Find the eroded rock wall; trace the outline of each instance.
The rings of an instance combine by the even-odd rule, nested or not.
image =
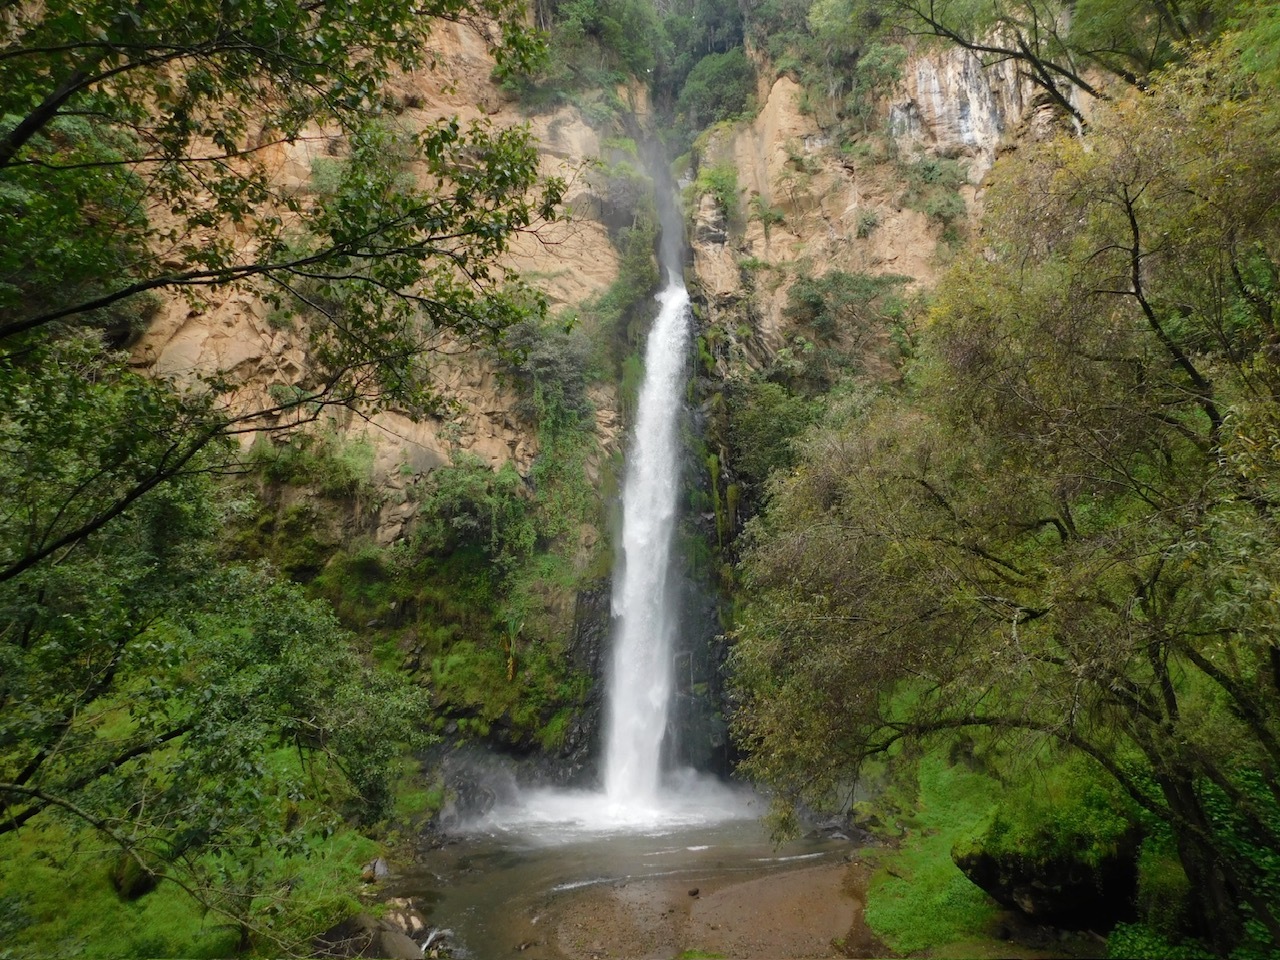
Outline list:
[[[964,164],[967,182],[957,189],[972,224],[980,206],[982,184],[999,154],[1022,138],[1043,136],[1063,123],[1062,118],[1010,60],[988,67],[976,56],[959,48],[928,48],[909,52],[895,87],[880,92],[872,125],[885,133],[840,141],[805,108],[805,90],[790,76],[782,75],[761,91],[761,108],[753,121],[719,128],[706,137],[696,165],[730,165],[738,172],[738,210],[726,213],[710,194],[698,197],[691,218],[693,275],[708,306],[708,323],[723,326],[722,337],[758,364],[784,343],[788,330],[783,313],[789,287],[799,272],[819,276],[831,270],[907,276],[915,288],[932,286],[951,256],[944,224],[904,202],[904,166],[916,158],[939,158]]]
[[[503,128],[528,122],[539,147],[542,173],[567,179],[566,205],[572,220],[543,226],[516,240],[507,262],[546,295],[553,308],[576,305],[607,288],[617,275],[618,261],[604,225],[591,215],[600,205],[585,174],[586,166],[600,151],[597,134],[572,107],[527,119],[490,79],[494,64],[483,36],[464,24],[443,24],[433,37],[434,67],[394,78],[387,91],[388,119],[413,133],[444,117],[456,116],[465,124],[479,119]],[[349,412],[337,413],[327,426],[352,439],[363,438],[375,448],[373,484],[385,493],[376,526],[378,541],[389,544],[403,534],[415,508],[403,494],[424,475],[465,450],[496,468],[509,461],[526,474],[538,452],[533,426],[518,415],[514,388],[502,381],[491,359],[446,339],[437,344],[432,368],[441,394],[453,402],[456,412],[446,419],[415,420],[393,410],[366,416]],[[271,388],[303,383],[308,369],[303,339],[268,304],[245,292],[213,292],[197,305],[174,296],[135,346],[135,363],[140,369],[181,383],[222,370],[242,385],[230,401],[235,409],[248,410],[268,406]],[[267,148],[264,155],[282,192],[312,190],[312,165],[337,146],[326,130],[314,129],[295,142]],[[599,384],[592,391],[602,456],[608,456],[620,443],[618,403],[614,389]]]

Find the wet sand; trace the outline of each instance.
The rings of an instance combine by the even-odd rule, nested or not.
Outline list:
[[[875,863],[854,853],[844,862],[829,862],[789,870],[711,874],[693,881],[686,877],[649,877],[583,887],[546,896],[527,915],[515,910],[507,917],[502,939],[510,944],[510,956],[539,960],[667,960],[680,957],[722,957],[728,960],[803,960],[810,958],[888,958],[897,956],[872,934],[864,920],[865,897]],[[1063,934],[1008,915],[1003,939],[987,939],[935,949],[923,956],[966,958],[1018,957],[1039,960],[1105,956],[1102,940],[1082,934]]]
[[[633,958],[637,960],[669,960],[687,950],[744,960],[799,960],[803,958],[888,956],[882,944],[875,943],[863,921],[863,905],[871,868],[859,860],[780,871],[699,877],[649,877],[585,887],[552,895],[537,905],[531,917],[510,917],[509,935],[516,955],[540,960],[600,960],[604,958]]]

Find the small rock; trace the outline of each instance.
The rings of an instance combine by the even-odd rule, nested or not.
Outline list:
[[[699,895],[700,889],[695,887],[696,888],[691,888],[688,892],[689,897],[698,897]]]
[[[389,874],[389,869],[386,862],[383,858],[379,857],[364,866],[362,870],[362,879],[367,883],[384,880]]]

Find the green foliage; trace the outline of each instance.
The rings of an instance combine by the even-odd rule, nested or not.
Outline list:
[[[93,556],[36,568],[0,594],[8,624],[0,780],[9,800],[4,834],[19,828],[41,831],[57,818],[72,831],[72,844],[110,845],[181,887],[257,942],[278,948],[307,902],[301,891],[287,908],[277,890],[309,843],[333,830],[340,814],[370,823],[384,817],[390,800],[388,769],[426,704],[416,690],[368,669],[326,609],[259,571],[215,565],[207,493],[196,483],[166,486],[96,536]]]
[[[785,222],[785,215],[779,208],[769,206],[762,196],[754,195],[750,203],[751,219],[761,222],[767,239],[770,234],[770,227]]]
[[[924,213],[940,224],[948,226],[963,222],[967,214],[967,205],[957,191],[968,182],[964,166],[958,161],[940,158],[919,157],[899,166],[906,186],[899,202],[908,207]]]
[[[298,432],[279,442],[265,436],[258,437],[250,451],[249,462],[271,482],[312,488],[325,497],[339,499],[372,495],[373,445],[365,438],[345,442],[332,430],[316,432]]]
[[[1232,21],[1231,26],[1238,31],[1238,37],[1233,41],[1239,45],[1241,61],[1245,68],[1255,75],[1260,86],[1264,87],[1280,80],[1280,11],[1273,6],[1261,3],[1238,5],[1237,20]]]
[[[0,927],[3,931],[6,954],[15,958],[28,957],[77,956],[106,958],[174,956],[219,958],[235,954],[240,932],[220,919],[205,920],[202,907],[174,885],[164,884],[139,900],[123,901],[108,878],[116,849],[92,842],[66,823],[52,820],[0,839],[0,886],[5,892],[0,901]]]
[[[897,295],[907,278],[892,274],[875,275],[834,270],[817,277],[803,275],[790,287],[784,315],[793,322],[807,326],[822,340],[852,337],[860,339],[866,336],[865,328],[901,317],[905,310],[905,303]]]
[[[584,304],[581,311],[584,327],[591,330],[596,347],[598,368],[619,370],[618,379],[624,383],[623,397],[629,396],[625,388],[627,363],[642,339],[642,324],[649,319],[648,308],[659,281],[656,248],[658,232],[656,211],[651,206],[636,211],[631,225],[622,229],[615,243],[621,255],[618,277],[604,293]]]
[[[421,550],[440,555],[446,555],[467,547],[475,547],[483,551],[487,559],[501,570],[508,570],[530,556],[538,538],[531,514],[531,504],[522,479],[509,461],[496,473],[472,454],[458,453],[454,465],[434,470],[429,479],[429,487],[421,501],[421,518],[415,529],[415,537]]]
[[[1181,939],[1187,928],[1187,920],[1192,914],[1192,893],[1186,874],[1179,861],[1172,833],[1167,826],[1159,825],[1143,842],[1138,863],[1138,914],[1152,933],[1171,940]]]
[[[737,223],[741,215],[739,189],[736,167],[729,163],[706,166],[699,169],[693,188],[697,195],[710,194],[730,225]]]
[[[798,394],[810,395],[832,388],[841,378],[872,373],[885,377],[900,366],[908,351],[910,337],[907,331],[915,308],[900,294],[906,278],[890,274],[876,275],[833,270],[817,278],[803,272],[790,287],[783,315],[800,328],[775,355],[768,375]]]
[[[504,339],[507,368],[521,388],[520,413],[529,421],[547,428],[552,420],[569,428],[577,426],[594,412],[587,395],[593,358],[591,342],[579,329],[545,323],[529,318],[509,328]]]
[[[553,109],[577,95],[616,87],[633,77],[644,79],[652,72],[664,47],[659,19],[654,7],[646,0],[539,0],[535,7],[538,28],[547,32],[548,54],[518,71],[506,71],[503,84],[518,95],[527,108],[535,110]],[[611,118],[615,111],[607,110],[598,119],[602,121]]]
[[[623,361],[619,387],[622,409],[632,423],[640,391],[643,383],[644,371],[643,357],[637,352],[631,352]]]
[[[795,463],[796,453],[792,442],[815,420],[816,410],[814,403],[794,394],[783,385],[767,380],[753,378],[731,380],[726,385],[727,404],[734,414],[728,420],[728,439],[734,471],[743,481],[756,499],[760,496],[772,471],[789,469]]]
[[[1107,941],[1107,957],[1131,960],[1207,960],[1215,955],[1200,944],[1175,944],[1143,924],[1118,924],[1109,935]]]
[[[1278,482],[1276,370],[1268,355],[1276,311],[1280,223],[1275,198],[1280,118],[1229,41],[1198,54],[1145,93],[1099,109],[1086,136],[1049,140],[1006,161],[989,194],[981,241],[942,280],[905,389],[831,403],[788,474],[775,473],[767,512],[748,526],[738,638],[731,658],[742,706],[735,721],[750,772],[775,786],[783,800],[823,803],[876,759],[924,743],[981,735],[1087,756],[1138,809],[1150,837],[1167,830],[1191,899],[1187,915],[1149,914],[1161,930],[1202,937],[1215,954],[1268,955],[1279,945],[1280,816],[1265,774],[1280,760],[1274,657],[1280,530],[1271,507]],[[1102,856],[1120,826],[1107,795],[1086,791],[1054,811],[1048,828],[1033,804],[993,820],[993,842]],[[1145,901],[1179,890],[1177,875],[1149,861]],[[937,163],[918,170],[919,184],[939,188],[959,178],[959,169]],[[803,295],[795,307],[816,318],[824,300]],[[796,343],[798,368],[820,347]]]
[[[181,887],[234,933],[234,948],[286,953],[352,903],[343,858],[369,850],[343,824],[377,825],[390,811],[390,767],[431,705],[422,690],[372,668],[328,608],[262,568],[224,562],[215,539],[221,527],[235,526],[243,544],[250,502],[219,503],[209,478],[239,468],[232,439],[257,431],[290,432],[334,404],[425,413],[439,404],[426,363],[442,335],[457,343],[497,342],[504,327],[544,312],[544,304],[500,265],[515,233],[554,215],[563,184],[540,181],[529,133],[446,119],[409,132],[382,117],[384,80],[421,65],[436,21],[479,13],[494,23],[499,71],[527,67],[540,46],[510,3],[174,3],[135,9],[92,0],[72,8],[38,5],[7,13],[0,81],[0,791],[5,807],[0,843],[17,846],[16,873],[44,855],[53,874],[74,870],[106,848],[119,875],[156,873],[161,885],[113,917],[138,938],[101,936],[96,943],[153,954],[225,950],[222,929],[201,945],[168,894]],[[169,293],[201,311],[210,288],[262,297],[308,358],[305,379],[273,385],[259,407],[237,371],[194,370],[180,388],[135,374],[123,347]],[[295,432],[287,446],[258,445],[248,459],[272,488],[299,483],[334,501],[368,493],[371,448]],[[299,576],[314,576],[333,549],[313,504],[297,504],[277,516],[259,515],[257,528]],[[309,190],[281,190],[269,154],[319,128],[331,139]],[[519,518],[503,517],[501,550],[517,550]],[[37,943],[69,935],[37,918]],[[143,916],[152,905],[170,912],[171,931]],[[23,846],[31,835],[50,841],[43,851]],[[450,518],[465,527],[461,493]]]
[[[742,14],[739,4],[733,0],[693,0],[679,8],[667,8],[662,17],[663,42],[653,81],[657,98],[664,106],[680,91],[686,79],[704,56],[729,52],[742,46]]]
[[[742,48],[738,47],[724,53],[711,53],[699,60],[689,73],[676,99],[676,109],[680,119],[690,132],[696,132],[716,122],[732,118],[748,109],[754,97],[755,83],[754,71]]]
[[[753,0],[743,6],[746,30],[757,48],[766,51],[777,73],[789,73],[805,87],[803,102],[824,127],[838,131],[867,131],[875,95],[897,81],[907,52],[900,45],[880,39],[883,5],[865,0]]]
[[[1045,863],[1070,862],[1096,867],[1127,853],[1138,827],[1138,812],[1113,781],[1103,779],[1105,775],[1083,758],[1071,755],[1003,756],[997,751],[983,758],[990,769],[1008,784],[988,823],[956,850],[980,850],[998,858],[1016,857]]]
[[[434,400],[419,360],[433,324],[479,339],[528,310],[526,293],[507,294],[507,275],[496,265],[515,231],[552,214],[562,186],[552,181],[535,201],[536,157],[527,134],[446,120],[410,136],[378,120],[382,83],[392,70],[418,65],[434,18],[463,9],[451,0],[425,7],[398,2],[363,8],[359,17],[293,2],[241,4],[230,14],[197,4],[171,4],[144,17],[126,16],[109,3],[89,2],[71,14],[34,8],[10,22],[0,90],[0,164],[6,184],[0,196],[6,287],[0,294],[0,337],[10,341],[71,326],[106,328],[118,339],[153,307],[156,291],[195,292],[206,286],[238,286],[326,318],[308,327],[312,363],[328,398],[378,387],[416,409]],[[332,128],[341,160],[320,168],[324,190],[280,195],[256,138],[263,129],[288,143],[310,123]],[[536,47],[502,0],[484,7],[504,28],[497,52],[507,67],[527,61]],[[448,183],[451,189],[425,192],[391,159],[419,163],[433,183]],[[55,98],[48,77],[76,78]],[[465,280],[452,271],[463,259],[476,265]],[[143,211],[166,210],[166,220],[152,224]],[[227,377],[214,377],[217,390],[234,387]]]
[[[984,775],[948,764],[939,751],[922,758],[918,768],[918,796],[908,800],[912,813],[906,841],[898,850],[887,853],[869,888],[866,918],[873,931],[897,952],[909,953],[967,941],[989,934],[999,911],[995,904],[956,867],[951,857],[952,847],[966,840],[986,820],[999,797],[999,784]]]
[[[869,237],[874,230],[879,224],[879,216],[877,212],[873,210],[859,211],[856,224],[856,236],[860,239],[865,239]]]

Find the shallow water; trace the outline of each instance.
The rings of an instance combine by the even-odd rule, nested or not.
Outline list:
[[[452,931],[449,942],[456,956],[477,960],[512,955],[534,936],[545,946],[555,932],[537,927],[559,898],[598,884],[620,886],[644,878],[663,878],[693,887],[727,878],[755,875],[844,859],[851,847],[845,839],[806,839],[775,847],[760,820],[765,804],[748,791],[703,783],[698,790],[672,793],[660,809],[611,809],[604,794],[545,793],[527,795],[519,806],[496,811],[459,832],[452,841],[397,877],[385,891],[391,896],[411,897],[426,907],[432,925]]]

